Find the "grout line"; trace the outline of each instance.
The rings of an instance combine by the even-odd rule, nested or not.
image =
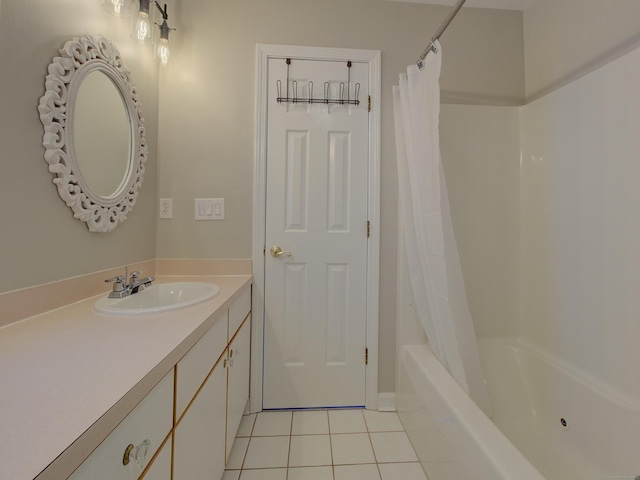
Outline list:
[[[293,435],[293,420],[295,412],[291,411],[289,434],[288,436],[289,440],[287,463],[285,470],[285,480],[288,480],[290,468],[331,467],[333,480],[335,480],[336,468],[333,450],[332,435],[366,434],[368,436],[375,463],[363,463],[344,464],[344,466],[375,465],[380,479],[382,479],[381,464],[394,463],[394,464],[405,463],[418,463],[424,472],[424,467],[420,461],[402,461],[380,462],[377,457],[373,444],[372,437],[372,433],[398,433],[401,431],[393,430],[371,431],[364,415],[364,411],[360,411],[366,428],[366,432],[351,432],[333,433],[331,428],[330,411],[325,410],[330,445],[331,465],[318,465],[308,466],[304,465],[293,467],[290,465],[291,457],[291,452],[293,436],[301,436],[326,435],[323,433],[302,433],[299,435]],[[255,428],[259,414],[254,414],[253,422],[251,426],[247,447],[242,462],[239,472],[242,479],[242,472],[246,470],[279,469],[284,467],[265,467],[245,468],[245,463],[251,441],[254,438],[263,438],[259,436],[254,436]],[[415,449],[403,425],[402,431],[408,437],[412,448],[415,454]],[[425,471],[424,473],[428,480],[428,475]],[[236,437],[239,438],[248,438],[246,437]]]
[[[370,428],[366,419],[366,415],[365,417],[363,411],[363,415],[367,432],[368,437],[371,445],[372,452],[374,457],[376,469],[378,472],[379,478],[382,479],[382,473],[380,469],[380,465],[378,461],[371,437],[371,433]]]
[[[329,417],[329,411],[326,412],[326,417],[328,429],[328,434],[330,445],[331,462],[332,476],[333,480],[335,480],[335,465],[333,453],[332,436],[331,431],[331,427]]]
[[[253,433],[257,419],[258,414],[257,413],[252,415],[254,416],[253,420],[249,434],[250,439],[253,435]]]
[[[293,424],[293,418],[294,412],[290,412],[290,416],[289,442],[288,445],[289,445],[288,452],[287,465],[285,473],[285,480],[288,480],[289,474],[290,463],[291,451],[292,442]]]
[[[372,441],[370,428],[363,413],[364,420],[366,429],[367,431],[367,435],[369,439],[373,455],[375,462],[376,468],[378,472],[379,477],[382,478],[382,474],[377,457],[374,446]]]
[[[244,466],[248,453],[248,452],[251,442],[253,431],[257,418],[257,414],[255,414],[249,435],[247,445],[240,467],[240,473],[239,478],[243,477],[242,476],[242,471],[244,470]],[[232,444],[232,448],[233,450],[233,446]]]
[[[240,468],[241,473],[244,468],[244,466],[248,453],[249,447],[251,442],[251,438],[250,437],[248,443],[247,441],[247,446],[245,451],[243,457],[240,467]]]

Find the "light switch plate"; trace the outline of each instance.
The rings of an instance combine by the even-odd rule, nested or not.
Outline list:
[[[225,220],[224,198],[195,198],[195,220]]]

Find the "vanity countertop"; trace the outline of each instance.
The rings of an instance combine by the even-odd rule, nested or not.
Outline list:
[[[182,281],[207,281],[215,283],[221,288],[219,295],[205,302],[179,310],[135,316],[107,316],[96,313],[93,309],[97,296],[0,328],[0,480],[64,479],[129,412],[177,362],[215,322],[242,290],[251,284],[251,275],[236,276],[160,277],[157,282]]]

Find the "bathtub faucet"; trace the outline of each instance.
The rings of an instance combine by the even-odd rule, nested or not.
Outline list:
[[[111,298],[123,298],[136,293],[151,285],[155,278],[156,277],[151,276],[140,278],[141,271],[136,271],[132,272],[129,278],[128,267],[125,266],[125,275],[118,275],[105,280],[106,283],[113,283],[112,290],[108,297]]]

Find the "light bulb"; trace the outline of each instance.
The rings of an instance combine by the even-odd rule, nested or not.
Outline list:
[[[124,3],[124,1],[122,0],[111,0],[112,2],[112,7],[114,12],[118,17],[121,13],[122,7]]]
[[[133,22],[132,25],[131,37],[140,44],[144,44],[151,35],[151,28],[150,7],[153,2],[150,0],[135,0],[134,3],[139,3],[139,7],[137,11],[137,14],[132,17]]]
[[[157,55],[160,60],[162,66],[167,66],[169,62],[170,56],[170,50],[168,40],[169,39],[161,38],[158,47],[157,51]]]
[[[111,14],[117,17],[125,17],[130,14],[129,9],[129,4],[127,0],[102,0],[102,5],[105,10]]]
[[[142,11],[140,11],[136,22],[135,31],[135,39],[142,45],[148,37],[149,39],[151,29],[150,28],[149,13]]]
[[[169,64],[170,58],[169,36],[171,29],[168,24],[165,10],[163,21],[161,25],[159,25],[159,38],[157,41],[156,58],[160,61],[162,66],[165,67]]]

